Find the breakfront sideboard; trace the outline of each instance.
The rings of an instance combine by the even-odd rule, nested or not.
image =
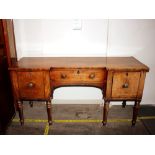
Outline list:
[[[110,101],[122,101],[123,107],[125,107],[127,101],[134,101],[132,125],[135,125],[143,93],[145,79],[146,73],[150,69],[145,65],[133,57],[46,57],[35,57],[31,58],[29,57],[25,57],[15,62],[9,67],[13,89],[15,100],[15,106],[19,113],[20,121],[22,125],[24,123],[23,108],[22,101],[28,100],[32,105],[32,101],[38,100],[42,101],[46,101],[47,111],[48,117],[48,121],[51,126],[52,122],[52,109],[51,100],[53,97],[53,93],[55,89],[59,87],[70,86],[87,86],[96,87],[102,90],[104,102],[103,113],[103,125],[106,125],[107,121],[108,114]]]

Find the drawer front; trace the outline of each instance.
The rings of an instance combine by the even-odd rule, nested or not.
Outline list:
[[[139,84],[140,76],[140,72],[115,72],[113,76],[112,93],[112,98],[116,98],[120,99],[125,98],[136,98],[137,96]]]
[[[25,99],[43,99],[44,97],[44,87],[43,72],[17,72],[18,80],[19,90],[20,98]]]
[[[53,83],[66,84],[84,84],[99,83],[103,83],[106,75],[105,76],[105,72],[104,69],[53,69],[50,73],[50,77]]]

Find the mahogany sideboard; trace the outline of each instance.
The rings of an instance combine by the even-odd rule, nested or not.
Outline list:
[[[22,125],[24,123],[23,108],[22,101],[27,100],[31,102],[35,100],[39,100],[46,101],[48,118],[49,125],[53,124],[52,123],[52,117],[51,113],[52,109],[51,103],[51,99],[53,96],[53,92],[56,88],[64,86],[89,86],[96,87],[102,90],[103,94],[104,103],[103,114],[103,125],[106,125],[110,101],[123,101],[122,106],[125,107],[127,101],[134,101],[132,125],[135,125],[142,96],[143,92],[146,73],[150,69],[146,66],[133,57],[46,57],[25,57],[14,63],[9,67],[13,89],[15,99],[16,103],[15,106],[19,113],[20,121]]]

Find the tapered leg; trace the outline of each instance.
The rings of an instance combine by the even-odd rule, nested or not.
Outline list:
[[[125,108],[126,104],[126,101],[123,101],[122,104],[122,108]]]
[[[132,126],[135,126],[138,114],[140,106],[140,101],[135,101],[135,104],[133,108],[133,115],[132,122]]]
[[[46,103],[47,110],[48,120],[49,125],[52,125],[52,117],[51,112],[52,108],[51,103],[52,102],[48,101]]]
[[[25,124],[24,123],[23,109],[23,103],[20,101],[19,100],[17,104],[18,108],[19,116],[21,125]]]
[[[109,108],[110,101],[106,101],[104,102],[103,115],[103,122],[102,122],[104,126],[107,124],[107,119]]]
[[[33,101],[29,101],[30,107],[33,107]]]

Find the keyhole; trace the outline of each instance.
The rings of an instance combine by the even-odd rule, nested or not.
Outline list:
[[[127,71],[126,76],[128,76],[128,72]]]
[[[80,71],[78,69],[77,74],[80,74]]]

